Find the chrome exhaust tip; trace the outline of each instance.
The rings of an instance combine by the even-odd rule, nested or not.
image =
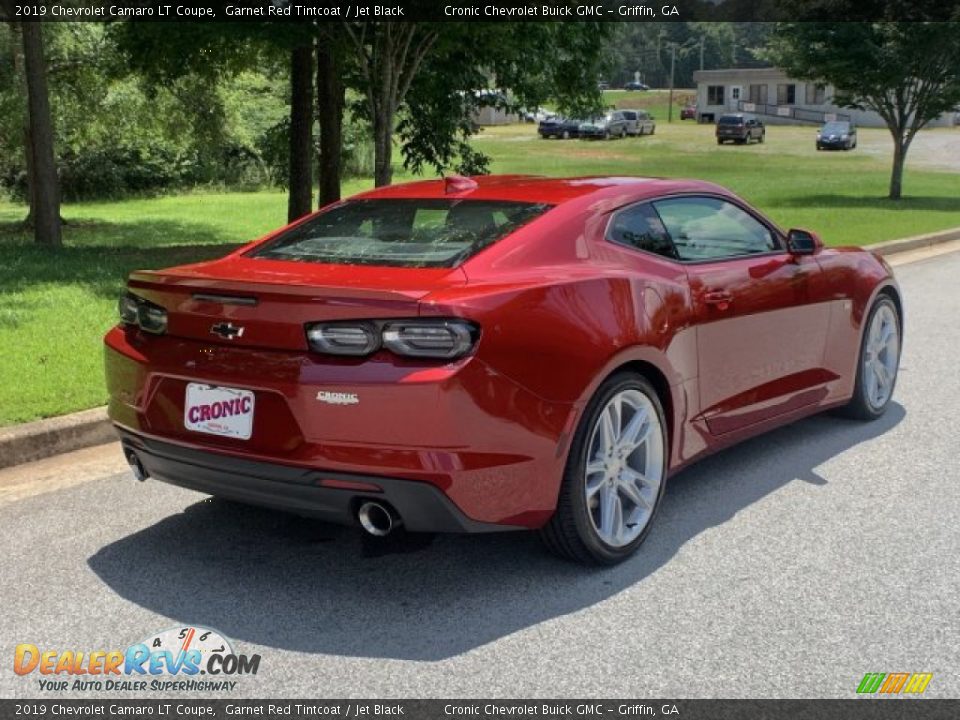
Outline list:
[[[357,518],[364,530],[371,535],[378,537],[384,537],[391,533],[395,526],[400,524],[388,507],[378,502],[372,501],[365,501],[360,506],[357,513]]]
[[[133,451],[126,452],[126,458],[135,480],[142,482],[146,480],[149,476],[149,474],[144,467],[137,456]]]

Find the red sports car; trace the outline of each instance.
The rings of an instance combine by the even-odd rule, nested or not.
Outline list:
[[[539,529],[549,548],[581,562],[614,563],[632,554],[649,532],[668,476],[713,450],[831,407],[869,421],[885,411],[895,387],[902,331],[902,300],[891,270],[881,257],[855,248],[826,249],[812,232],[783,230],[727,190],[707,182],[629,177],[552,178],[495,176],[420,182],[377,189],[340,202],[215,261],[132,274],[119,306],[121,323],[105,336],[109,410],[134,473],[216,495],[342,523],[356,523],[376,536],[402,525],[409,531],[458,532]]]

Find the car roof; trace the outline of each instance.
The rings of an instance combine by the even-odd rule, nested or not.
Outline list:
[[[636,200],[684,192],[706,192],[728,194],[726,190],[712,183],[696,180],[630,176],[590,176],[567,178],[557,178],[529,175],[489,175],[470,178],[477,187],[446,193],[445,180],[429,180],[394,185],[378,188],[353,197],[360,199],[445,198],[480,200],[495,200],[558,204],[581,198],[630,195]]]

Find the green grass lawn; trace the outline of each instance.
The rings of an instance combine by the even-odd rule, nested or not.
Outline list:
[[[193,193],[175,197],[68,205],[64,207],[66,247],[56,253],[37,249],[15,224],[26,214],[23,206],[0,203],[0,426],[64,413],[104,403],[101,336],[115,321],[115,302],[129,270],[157,268],[214,257],[233,244],[246,242],[283,223],[287,199],[279,192],[250,193]],[[532,124],[484,129],[475,144],[493,157],[492,171],[556,175],[619,174],[707,178],[731,188],[783,225],[807,227],[819,231],[829,244],[868,243],[960,225],[960,174],[909,167],[905,181],[906,198],[896,204],[884,199],[889,171],[889,140],[884,130],[861,130],[860,148],[852,153],[815,153],[812,128],[770,127],[764,145],[717,147],[710,126],[666,121],[665,93],[607,92],[610,103],[651,109],[659,122],[655,136],[605,142],[539,140]],[[370,186],[368,181],[352,181],[345,186],[346,195]]]

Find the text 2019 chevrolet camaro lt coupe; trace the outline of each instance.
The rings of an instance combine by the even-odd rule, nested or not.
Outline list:
[[[827,249],[807,230],[782,230],[728,191],[706,182],[626,177],[560,179],[520,176],[435,180],[383,188],[340,202],[215,261],[132,274],[119,308],[122,322],[105,336],[109,410],[134,473],[220,496],[362,527],[379,536],[402,524],[409,531],[464,532],[538,528],[551,549],[582,562],[614,563],[632,554],[648,533],[669,475],[713,450],[827,408],[840,407],[859,419],[882,415],[894,391],[901,340],[902,301],[890,268],[881,257],[855,248]]]

